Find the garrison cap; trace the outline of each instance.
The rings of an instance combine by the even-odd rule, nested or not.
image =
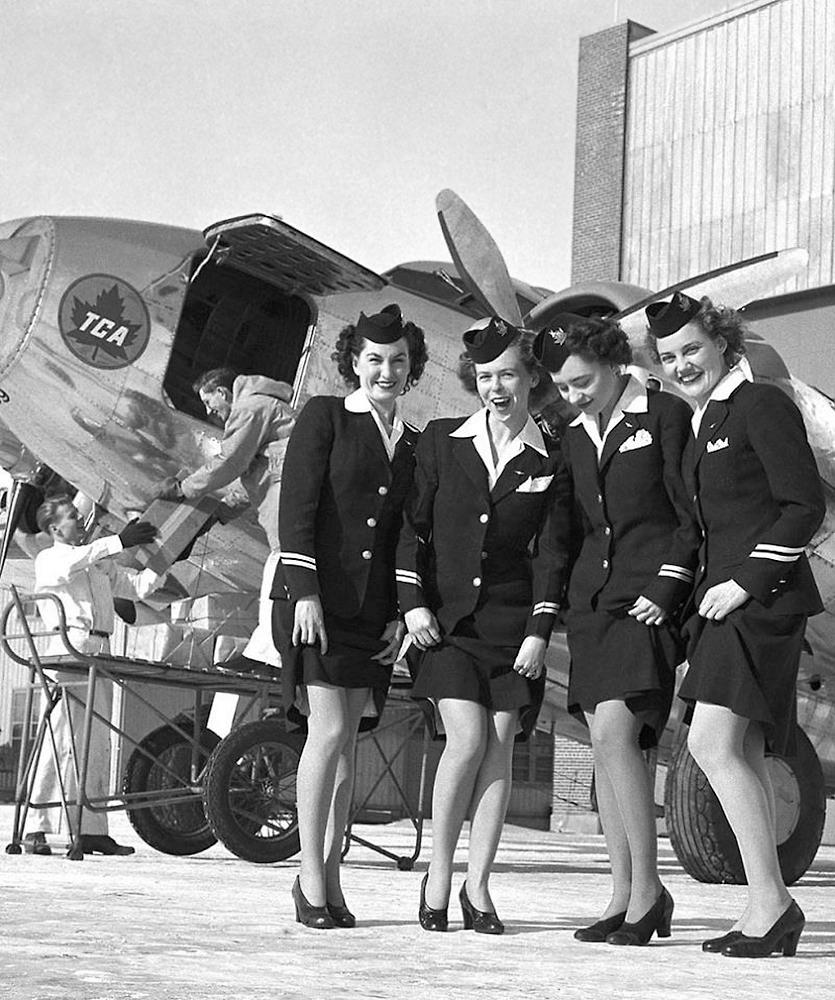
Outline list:
[[[586,322],[588,318],[570,313],[561,313],[551,320],[547,328],[539,332],[533,346],[533,353],[536,360],[540,362],[547,371],[554,373],[558,372],[566,362],[571,352],[566,348],[565,343],[569,331],[572,326]]]
[[[483,364],[494,360],[502,354],[507,348],[519,335],[521,331],[513,325],[498,317],[493,316],[479,321],[463,334],[463,339],[466,353],[472,361],[478,364]]]
[[[383,308],[379,313],[368,316],[361,312],[355,328],[358,335],[376,344],[385,345],[393,343],[404,336],[404,332],[400,307],[396,304],[390,304]]]
[[[675,293],[669,302],[662,301],[651,303],[645,310],[650,331],[658,340],[675,333],[694,319],[701,309],[701,303],[680,291]]]

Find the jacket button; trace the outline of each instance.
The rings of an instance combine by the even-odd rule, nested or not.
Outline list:
[[[365,560],[369,560],[372,558],[372,554],[371,550],[364,550],[362,553],[362,558]]]
[[[698,499],[698,495],[696,494],[694,494],[692,499],[694,503],[697,503]]]
[[[484,560],[488,558],[488,554],[486,551],[482,551],[481,554],[481,559]]]
[[[376,518],[372,517],[369,517],[366,522],[368,526],[372,528],[376,526],[377,522]]]
[[[479,518],[480,522],[483,524],[488,522],[489,518],[488,514],[484,513],[482,513]]]
[[[610,536],[612,532],[612,531],[611,527],[607,525],[604,529],[604,533],[606,536]]]
[[[600,504],[604,503],[603,502],[603,497],[601,493],[597,493],[597,502]]]
[[[482,586],[481,585],[481,578],[479,577],[474,577],[472,583],[473,581],[473,586],[478,587]]]
[[[388,487],[383,485],[381,485],[378,489],[378,494],[382,496],[385,496],[388,492]]]
[[[604,569],[608,569],[609,565],[609,560],[605,558],[602,562],[602,566]]]

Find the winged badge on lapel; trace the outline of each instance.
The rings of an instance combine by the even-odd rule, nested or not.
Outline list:
[[[708,441],[706,445],[706,453],[713,453],[725,449],[729,447],[729,439],[727,438],[721,438],[714,441]]]
[[[534,493],[546,491],[553,480],[554,475],[549,475],[538,477],[530,477],[525,480],[516,487],[515,492],[524,493]]]
[[[618,452],[622,453],[646,447],[653,443],[653,437],[650,431],[645,428],[640,428],[637,432],[625,440],[618,448]]]

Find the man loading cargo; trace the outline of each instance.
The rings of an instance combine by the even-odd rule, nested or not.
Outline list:
[[[278,560],[278,499],[284,451],[296,416],[291,406],[292,388],[286,383],[258,375],[238,375],[228,367],[206,371],[193,384],[209,416],[225,427],[220,453],[180,481],[174,481],[158,494],[162,500],[195,499],[229,484],[238,477],[256,511],[258,520],[266,535],[270,551],[264,568],[260,595],[258,624],[243,654],[245,659],[279,666],[280,660],[272,640],[270,589]]]

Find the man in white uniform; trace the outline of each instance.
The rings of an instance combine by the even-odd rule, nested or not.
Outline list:
[[[140,600],[161,585],[164,579],[148,569],[140,572],[117,565],[113,558],[127,548],[152,542],[157,529],[147,522],[131,521],[118,535],[108,535],[83,546],[80,514],[69,496],[56,496],[45,501],[37,511],[38,528],[52,538],[52,546],[39,552],[35,559],[35,589],[55,594],[63,604],[70,643],[81,653],[109,653],[109,638],[114,626],[114,596]],[[76,769],[72,734],[79,742],[83,731],[84,704],[68,697],[66,690],[51,717],[64,791],[68,799],[77,798]],[[94,720],[91,732],[86,793],[91,800],[107,796],[110,770],[110,732],[102,723]],[[108,834],[107,812],[84,810],[82,819],[81,842],[82,851],[121,855],[133,853],[133,848],[117,844]],[[33,802],[56,802],[62,798],[48,733],[41,753],[31,798]],[[50,854],[45,834],[61,832],[62,808],[32,809],[36,829],[24,838],[25,849],[36,854]],[[94,710],[106,720],[111,717],[113,691],[111,682],[97,681]],[[53,601],[40,601],[38,610],[47,628],[59,629],[59,612]],[[79,674],[56,670],[56,681],[73,685],[70,689],[80,697]],[[43,655],[59,655],[68,653],[59,635],[49,642]]]

